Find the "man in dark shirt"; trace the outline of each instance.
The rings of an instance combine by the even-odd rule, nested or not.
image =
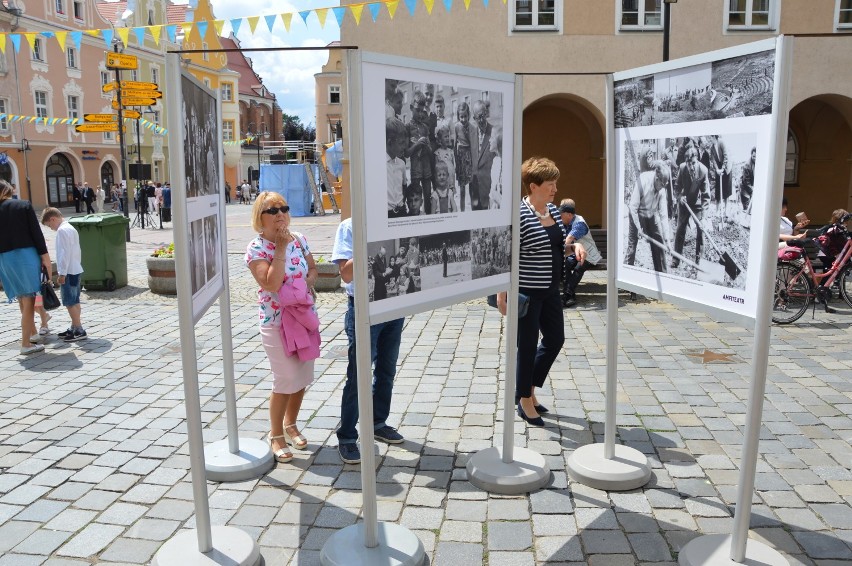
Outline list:
[[[75,213],[80,213],[81,203],[81,192],[80,188],[79,183],[73,186],[73,199],[75,207]]]
[[[387,298],[386,277],[391,271],[387,266],[386,255],[386,251],[383,246],[375,257],[373,264],[373,276],[375,284],[374,289],[374,301],[375,301]]]
[[[680,166],[677,183],[679,195],[677,227],[675,237],[675,250],[678,254],[682,254],[685,240],[686,230],[692,216],[689,211],[690,209],[699,220],[696,224],[696,248],[695,253],[696,263],[700,258],[703,242],[703,230],[699,224],[703,217],[703,212],[710,202],[710,191],[708,173],[708,169],[698,161],[698,151],[694,147],[687,150],[684,163]],[[676,256],[672,261],[672,268],[678,267],[680,261]]]
[[[83,188],[83,198],[85,202],[86,206],[86,214],[94,214],[95,212],[94,208],[92,205],[95,199],[95,195],[94,190],[87,184],[89,183],[84,183]]]

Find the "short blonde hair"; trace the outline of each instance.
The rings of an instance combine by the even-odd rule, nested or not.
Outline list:
[[[559,179],[560,175],[560,171],[554,162],[548,158],[538,157],[532,157],[523,162],[522,167],[522,186],[529,194],[530,188],[530,184],[540,185],[547,181],[555,181]]]
[[[61,211],[59,209],[52,207],[46,207],[42,212],[41,218],[40,220],[42,224],[46,225],[53,217],[63,218]]]
[[[11,184],[0,178],[0,202],[11,199],[14,193]]]
[[[262,220],[263,211],[271,206],[275,206],[288,205],[286,200],[280,193],[269,191],[263,191],[257,196],[253,206],[251,220],[253,230],[258,233],[262,233],[263,229]]]

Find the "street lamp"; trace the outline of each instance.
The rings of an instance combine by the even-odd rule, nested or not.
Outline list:
[[[250,138],[252,138],[257,150],[257,183],[256,188],[259,190],[260,169],[261,161],[260,154],[261,150],[260,139],[261,137],[266,138],[270,137],[270,133],[266,125],[263,123],[263,132],[254,132],[255,129],[260,130],[260,125],[258,125],[256,129],[254,123],[249,123],[248,130],[245,135]]]
[[[663,29],[663,60],[664,62],[669,60],[669,50],[670,28],[671,25],[670,14],[671,5],[677,3],[678,0],[664,0]]]
[[[31,182],[29,173],[28,164],[28,158],[27,154],[31,149],[28,139],[24,138],[21,141],[21,146],[17,151],[24,153],[24,159],[26,180],[28,196],[28,200],[32,202]]]

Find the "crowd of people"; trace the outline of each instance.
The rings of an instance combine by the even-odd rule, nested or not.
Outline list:
[[[413,293],[421,290],[420,264],[422,255],[416,238],[410,238],[407,242],[401,241],[396,253],[388,257],[386,248],[382,246],[376,254],[368,258],[368,277],[369,299],[371,301]]]

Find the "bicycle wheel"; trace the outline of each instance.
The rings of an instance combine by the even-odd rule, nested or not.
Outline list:
[[[783,263],[778,265],[776,275],[772,321],[781,324],[791,323],[799,319],[807,309],[810,303],[812,295],[812,284],[801,269],[791,264]]]
[[[840,295],[849,306],[852,307],[852,265],[848,265],[843,271],[839,278]]]

